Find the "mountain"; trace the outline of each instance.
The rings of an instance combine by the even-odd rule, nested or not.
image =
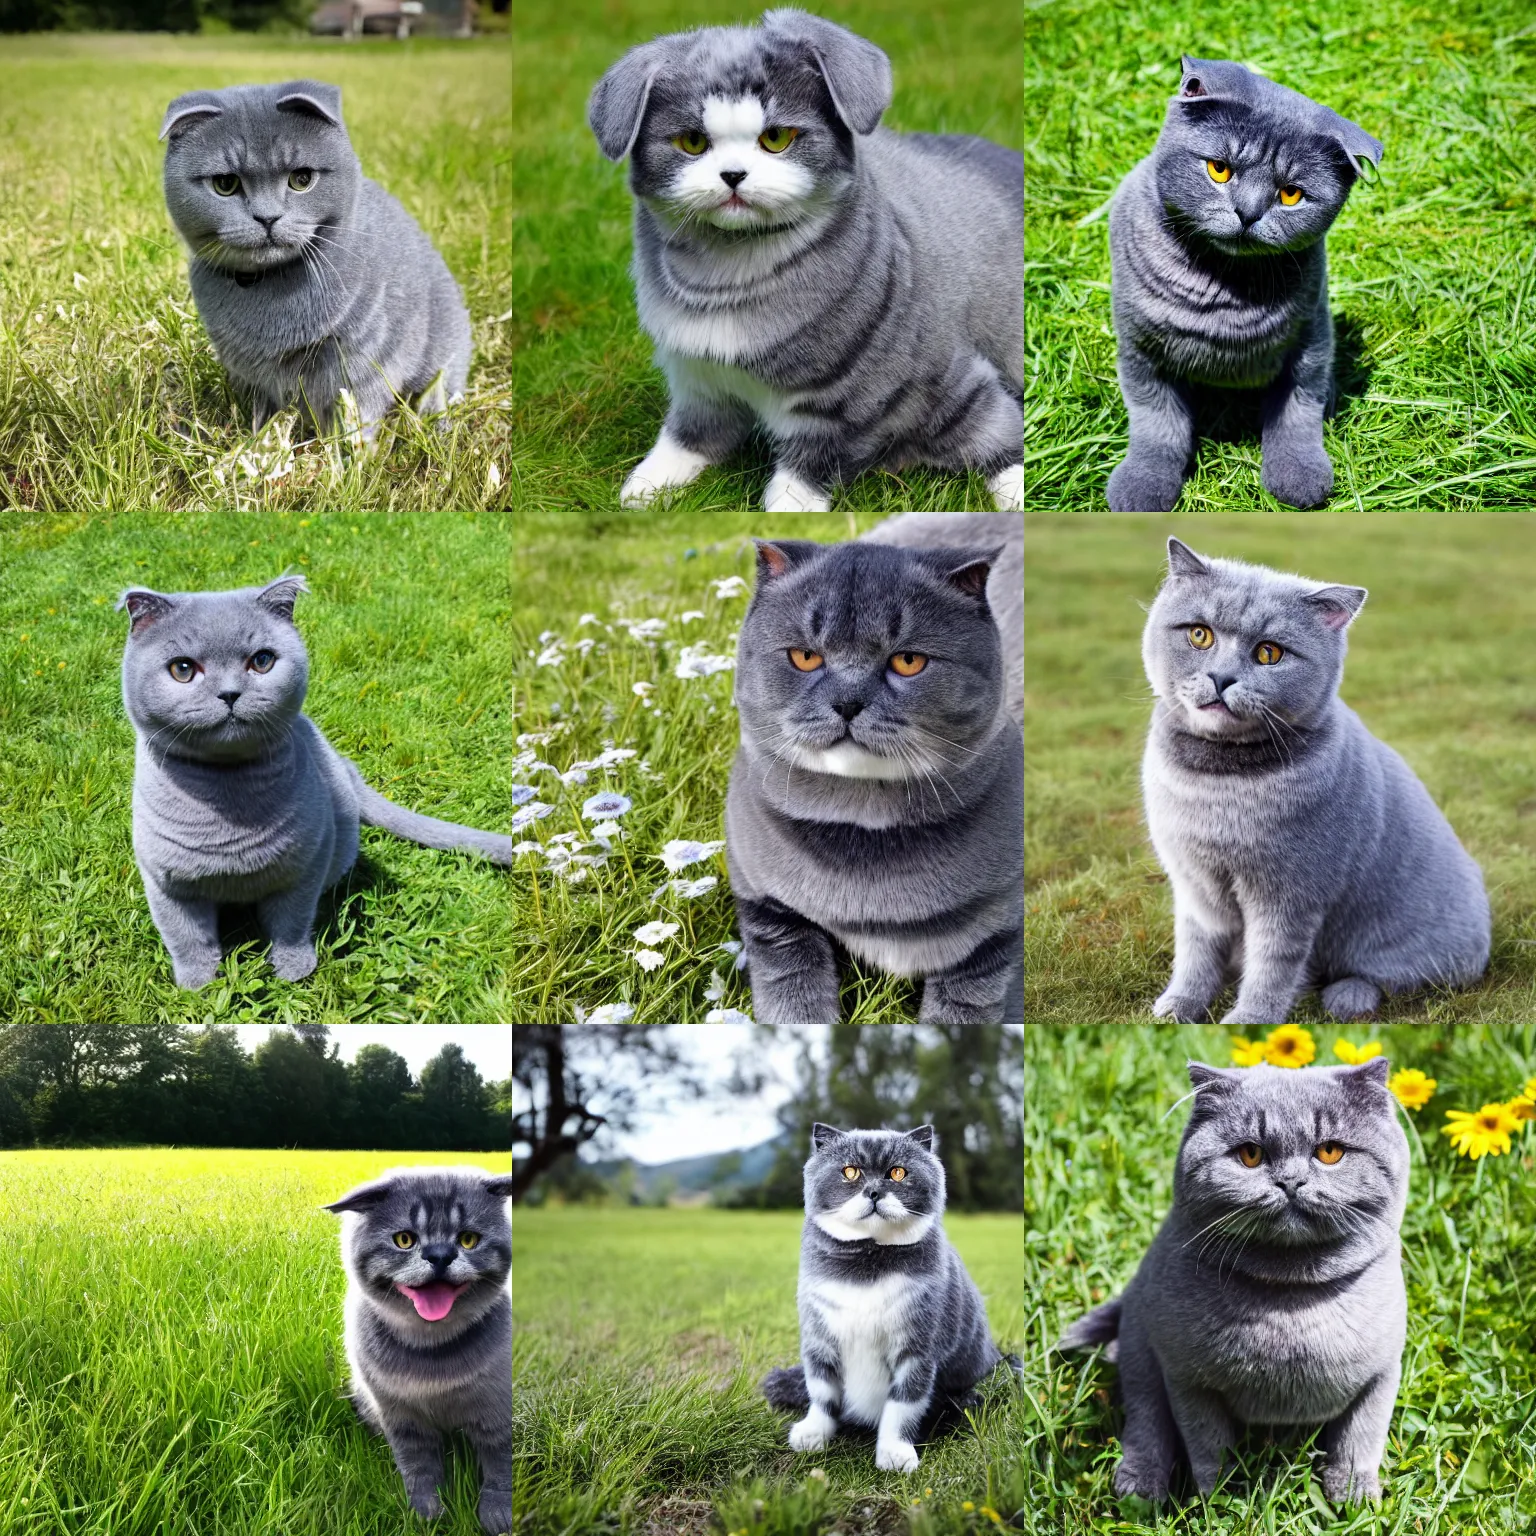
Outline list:
[[[725,1190],[757,1184],[766,1177],[783,1138],[777,1135],[752,1147],[734,1151],[679,1159],[660,1164],[644,1164],[629,1159],[583,1160],[585,1167],[606,1181],[615,1181],[626,1167],[634,1169],[634,1193],[643,1201],[653,1199],[659,1188],[670,1181],[670,1188],[680,1195],[696,1195],[715,1190]],[[720,1167],[728,1158],[732,1164],[727,1170]]]

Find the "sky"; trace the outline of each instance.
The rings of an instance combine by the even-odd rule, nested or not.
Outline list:
[[[462,1025],[444,1026],[403,1024],[399,1025],[332,1025],[329,1039],[339,1045],[342,1059],[350,1062],[365,1044],[383,1044],[405,1058],[414,1077],[445,1043],[458,1043],[486,1081],[505,1081],[511,1073],[511,1027],[504,1025]],[[236,1031],[242,1047],[250,1053],[273,1032],[273,1025],[236,1025]]]

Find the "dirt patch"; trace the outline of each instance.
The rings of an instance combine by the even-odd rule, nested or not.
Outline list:
[[[641,1530],[641,1536],[719,1536],[720,1526],[714,1521],[712,1504],[707,1501],[668,1497],[644,1507],[641,1513],[645,1523]]]

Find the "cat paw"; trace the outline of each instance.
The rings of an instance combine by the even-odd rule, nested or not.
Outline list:
[[[200,956],[187,960],[172,959],[174,977],[178,987],[188,990],[198,990],[210,983],[218,973],[221,957],[215,954],[210,957]]]
[[[792,471],[781,466],[775,469],[766,489],[764,499],[764,511],[769,512],[825,512],[831,509],[830,500],[826,492],[802,480]]]
[[[435,1486],[419,1486],[407,1489],[410,1506],[415,1513],[425,1519],[434,1520],[440,1518],[443,1513],[444,1506]]]
[[[1381,1498],[1381,1486],[1377,1469],[1329,1465],[1324,1468],[1322,1478],[1324,1494],[1331,1503],[1357,1503]]]
[[[1321,1002],[1326,1012],[1335,1019],[1344,1022],[1370,1017],[1377,1011],[1382,999],[1382,993],[1376,985],[1363,978],[1346,977],[1324,988],[1321,994]]]
[[[478,1509],[480,1524],[487,1536],[507,1536],[511,1529],[512,1514],[510,1490],[483,1490]]]
[[[1113,1486],[1116,1494],[1122,1497],[1136,1497],[1156,1503],[1164,1502],[1168,1496],[1169,1486],[1168,1469],[1143,1468],[1123,1456],[1113,1475]]]
[[[1302,452],[1271,449],[1265,450],[1261,471],[1261,484],[1278,500],[1289,505],[1304,508],[1316,507],[1326,502],[1333,488],[1334,474],[1330,459],[1319,443],[1314,449]]]
[[[318,961],[316,952],[312,946],[280,946],[274,945],[271,952],[272,968],[280,979],[294,981],[309,976],[316,968]]]
[[[697,479],[710,462],[706,456],[684,446],[664,429],[653,449],[630,474],[620,490],[620,506],[631,509],[646,507],[666,490],[687,485]]]
[[[829,1427],[824,1417],[812,1414],[792,1425],[788,1433],[788,1443],[791,1449],[802,1452],[823,1450],[835,1435],[835,1424]]]
[[[877,1442],[875,1461],[877,1469],[886,1471],[911,1472],[919,1466],[919,1457],[913,1445],[903,1441]]]
[[[1019,511],[1023,509],[1024,482],[1023,464],[1021,463],[1006,467],[990,478],[988,485],[997,511]]]
[[[1239,997],[1232,1008],[1219,1020],[1222,1025],[1254,1025],[1258,1024],[1279,1025],[1285,1023],[1290,1013],[1295,998],[1263,998],[1247,1001]]]
[[[1152,1006],[1151,1013],[1156,1017],[1167,1017],[1182,1023],[1207,1022],[1209,1014],[1209,1001],[1193,996],[1177,994],[1170,989],[1160,996]]]
[[[1183,467],[1165,459],[1128,455],[1112,473],[1107,488],[1108,509],[1117,512],[1162,512],[1172,510],[1179,498],[1184,480]]]

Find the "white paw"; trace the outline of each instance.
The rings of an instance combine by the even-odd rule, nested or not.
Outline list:
[[[830,499],[825,492],[802,481],[789,470],[781,467],[775,469],[766,489],[763,509],[768,512],[825,512],[831,509]]]
[[[695,480],[710,463],[707,458],[676,441],[664,428],[654,447],[626,479],[620,491],[620,505],[627,508],[638,508],[646,506],[665,490],[686,485]]]
[[[823,1417],[813,1414],[791,1426],[788,1435],[788,1442],[791,1449],[804,1452],[824,1449],[833,1436]]]
[[[1020,463],[1006,467],[990,478],[988,485],[994,499],[995,508],[1000,511],[1018,511],[1023,509],[1024,474],[1023,465]]]
[[[875,1461],[877,1469],[904,1473],[914,1471],[919,1466],[919,1457],[913,1445],[903,1441],[877,1442]]]

